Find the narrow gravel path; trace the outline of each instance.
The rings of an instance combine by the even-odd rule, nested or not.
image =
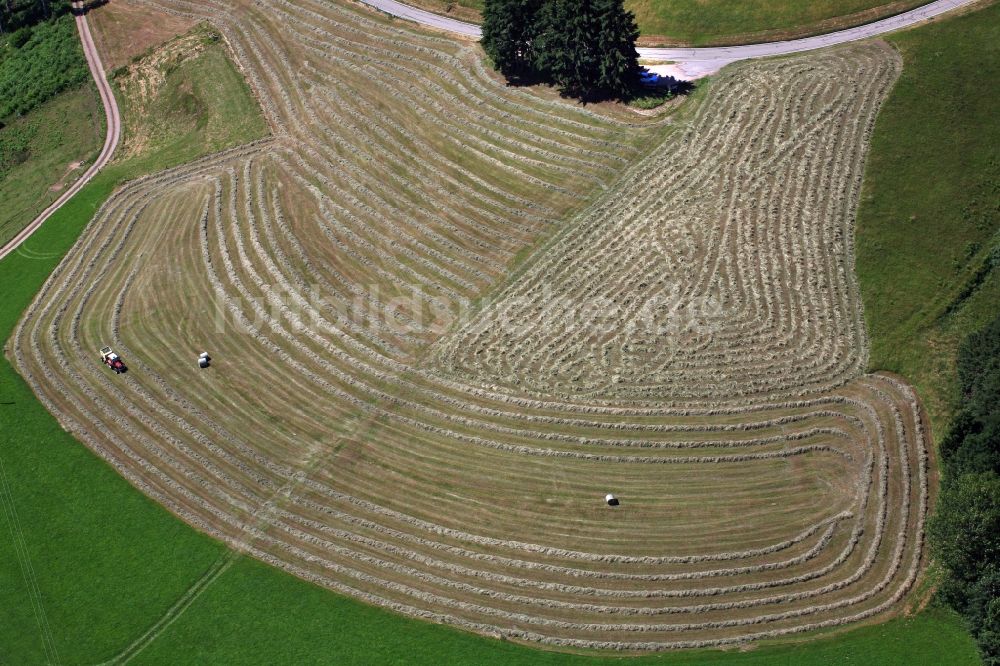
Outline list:
[[[642,58],[671,61],[671,64],[651,67],[654,71],[688,80],[700,78],[717,72],[725,65],[741,60],[796,53],[869,38],[911,26],[960,7],[972,4],[975,0],[937,0],[918,8],[874,22],[835,32],[802,39],[727,47],[687,48],[638,48],[639,53]],[[476,39],[482,38],[480,25],[468,23],[410,6],[396,0],[360,0],[365,4],[391,15],[413,21],[422,25]]]
[[[75,18],[85,56],[90,70],[99,92],[105,112],[107,130],[104,145],[98,157],[79,179],[68,188],[48,207],[4,246],[0,250],[0,259],[4,258],[19,247],[50,217],[89,182],[110,160],[120,140],[121,128],[120,114],[113,93],[104,73],[104,67],[94,43],[85,13],[78,13]],[[77,7],[78,3],[74,1],[73,6]]]

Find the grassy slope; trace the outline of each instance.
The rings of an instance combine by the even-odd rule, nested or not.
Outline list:
[[[70,185],[96,156],[104,140],[103,115],[100,110],[100,103],[92,84],[65,92],[0,130],[0,142],[12,143],[23,136],[26,153],[22,162],[13,166],[0,175],[0,201],[4,202],[0,210],[0,245],[10,239],[60,194],[56,191],[50,191],[50,187],[61,181],[64,187]],[[78,169],[68,173],[68,166],[76,161],[85,163]]]
[[[85,662],[109,654],[154,622],[175,594],[199,577],[220,552],[219,546],[193,532],[137,492],[60,430],[5,361],[0,367],[0,402],[16,401],[17,420],[0,404],[0,451],[50,623],[63,660]],[[329,593],[253,561],[241,560],[212,586],[140,656],[140,663],[234,661],[246,663],[360,661],[559,663],[574,661],[595,665],[601,660],[538,652],[399,617]],[[671,654],[642,659],[647,663],[728,665],[858,663],[905,664],[976,663],[974,648],[952,614],[933,608],[918,615],[800,645],[763,646],[751,652],[722,655],[714,652]],[[42,258],[13,257],[0,264],[0,284],[9,285],[0,304],[0,339],[7,336],[17,316],[98,205],[125,173],[117,166],[100,177],[55,217],[28,245]],[[10,540],[0,538],[0,599],[8,621],[0,625],[0,661],[26,663],[41,661],[40,638]],[[935,53],[956,40],[940,26],[901,37]],[[879,127],[879,137],[886,136],[886,125],[909,106],[899,102],[915,72],[911,64]],[[859,264],[867,290],[872,285],[871,255],[862,256],[864,240],[859,240]],[[995,12],[964,20],[959,31],[966,40],[974,25],[996,21]],[[879,198],[885,185],[876,177],[866,208]],[[871,167],[876,170],[887,144],[880,137]],[[878,308],[869,301],[869,316]]]
[[[72,16],[64,15],[56,20],[35,25],[26,43],[16,49],[4,35],[0,37],[0,185],[0,245],[9,240],[59,195],[49,187],[61,182],[64,187],[71,183],[83,170],[68,170],[70,163],[90,161],[96,157],[104,138],[103,117],[95,88],[91,82]]]
[[[212,153],[267,134],[267,125],[259,113],[247,113],[256,105],[241,75],[228,59],[217,33],[206,26],[198,26],[186,35],[171,41],[163,48],[171,54],[160,63],[159,70],[169,72],[156,98],[148,101],[138,90],[149,78],[137,73],[123,76],[115,82],[123,88],[120,105],[125,129],[122,153],[116,168],[135,173],[150,173],[191,160],[193,156]],[[132,66],[131,70],[143,70],[143,60]],[[201,48],[195,56],[188,55]]]
[[[826,32],[864,23],[925,4],[928,0],[763,0],[625,0],[625,7],[635,13],[643,38],[678,44],[702,45],[748,43],[754,41],[770,41]],[[435,11],[450,13],[463,20],[478,20],[486,0],[411,0],[411,4],[416,4]]]
[[[899,372],[914,382],[929,411],[936,438],[944,434],[957,394],[955,355],[959,340],[1000,311],[1000,270],[984,271],[991,248],[1000,248],[1000,161],[996,148],[1000,143],[1000,5],[995,4],[977,13],[896,36],[892,40],[906,58],[907,68],[879,118],[874,136],[857,230],[857,263],[872,345],[871,367]],[[979,286],[968,295],[963,294],[978,282]]]
[[[0,598],[4,621],[0,623],[0,663],[40,664],[44,659],[37,620],[28,592],[21,564],[30,563],[58,654],[65,661],[91,663],[112,655],[149,627],[224,551],[221,545],[187,527],[138,492],[59,427],[5,360],[0,365],[0,455],[6,484],[2,493],[4,520],[0,522]],[[125,122],[131,129],[155,124],[160,130],[153,148],[109,167],[44,225],[21,250],[0,263],[0,339],[7,339],[18,317],[46,277],[116,185],[128,179],[188,161],[202,154],[249,141],[267,132],[261,116],[246,111],[256,106],[243,80],[217,44],[170,72],[164,92],[138,115],[130,106],[125,108]],[[23,535],[27,558],[15,549],[16,534]],[[17,527],[10,520],[10,505],[17,511]]]
[[[672,42],[682,42],[697,45],[746,43],[758,40],[773,40],[831,31],[852,25],[863,23],[924,4],[926,0],[811,0],[807,2],[796,0],[743,0],[736,2],[729,0],[625,0],[626,7],[635,13],[643,36],[661,36]]]

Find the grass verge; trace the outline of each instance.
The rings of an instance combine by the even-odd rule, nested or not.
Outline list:
[[[873,138],[857,225],[857,267],[871,340],[871,367],[901,373],[915,385],[930,415],[936,440],[946,431],[958,397],[956,358],[959,341],[994,317],[1000,306],[1000,165],[995,147],[1000,144],[1000,122],[995,111],[1000,105],[1000,5],[995,4],[979,12],[898,35],[891,39],[907,62],[902,75],[879,117]]]
[[[825,0],[809,2],[790,0],[746,0],[739,2],[728,0],[625,0],[625,8],[635,13],[641,33],[640,45],[683,45],[702,46],[742,44],[790,39],[831,32],[881,19],[925,4],[930,0]],[[466,21],[480,22],[485,0],[408,0],[409,4]]]

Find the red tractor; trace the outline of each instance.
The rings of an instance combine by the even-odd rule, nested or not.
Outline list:
[[[125,365],[118,355],[113,351],[111,347],[103,347],[100,351],[102,361],[117,374],[121,374],[127,371],[127,369]]]

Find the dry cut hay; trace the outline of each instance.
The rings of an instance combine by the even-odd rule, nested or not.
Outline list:
[[[13,339],[14,362],[42,401],[76,435],[143,491],[191,524],[240,550],[328,588],[416,617],[555,646],[636,651],[738,643],[879,617],[896,609],[920,571],[928,479],[926,437],[914,392],[895,377],[863,375],[866,345],[852,262],[852,225],[867,140],[877,108],[900,70],[897,56],[878,43],[734,68],[717,78],[707,99],[675,129],[618,122],[495,84],[469,46],[418,34],[348,6],[315,0],[243,3],[164,0],[156,5],[187,17],[210,19],[225,36],[274,128],[275,137],[131,183],[111,197],[27,312]],[[132,370],[112,379],[93,358],[101,344],[112,344]],[[514,259],[561,219],[567,219],[522,268],[509,275]],[[209,348],[213,367],[200,372],[189,360]],[[431,317],[406,306],[415,287]],[[600,322],[581,318],[581,304],[600,315]],[[620,507],[605,506],[605,491],[622,499]]]

